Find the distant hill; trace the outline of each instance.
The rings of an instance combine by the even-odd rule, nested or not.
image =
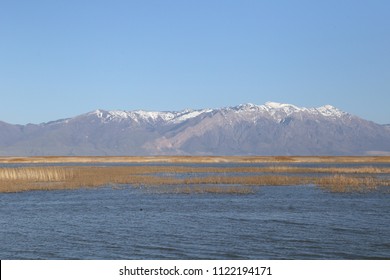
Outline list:
[[[273,102],[269,102],[263,105],[245,104],[227,108],[159,112],[137,111],[112,111],[98,110],[71,118],[39,124],[16,125],[0,122],[0,155],[16,156],[79,155],[249,155],[379,155],[390,154],[390,125],[380,125],[360,118],[328,105],[317,108],[305,108]]]

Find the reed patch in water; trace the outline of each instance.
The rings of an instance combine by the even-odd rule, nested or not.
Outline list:
[[[159,166],[147,166],[63,166],[0,168],[0,192],[13,192],[33,190],[73,189],[83,187],[94,187],[125,184],[136,187],[145,186],[173,186],[177,189],[181,188],[182,192],[212,192],[216,193],[231,192],[250,192],[244,187],[261,186],[315,185],[334,191],[344,192],[349,191],[374,190],[378,186],[389,186],[389,168],[360,167],[354,168],[305,168],[286,166],[248,167],[217,167]],[[314,176],[317,172],[322,176]],[[231,186],[230,190],[225,186]]]
[[[363,192],[377,189],[380,186],[388,185],[388,181],[379,180],[374,177],[354,177],[342,175],[336,175],[332,176],[329,176],[317,179],[317,184],[319,187],[331,190],[333,192]]]

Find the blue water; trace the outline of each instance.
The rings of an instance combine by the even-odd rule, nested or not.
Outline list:
[[[0,194],[0,259],[390,259],[390,195],[388,190],[368,193],[333,193],[311,186],[271,187],[258,187],[253,194],[195,194],[157,193],[146,189],[124,186],[120,189],[104,188],[57,191],[40,191],[6,194]]]

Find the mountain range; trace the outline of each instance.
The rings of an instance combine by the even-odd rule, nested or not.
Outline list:
[[[307,108],[273,102],[268,102],[263,105],[245,104],[226,108],[158,112],[142,111],[113,111],[97,110],[71,118],[38,124],[16,125],[0,122],[0,156],[43,156],[56,155],[72,156],[93,155],[97,156],[160,155],[390,155],[390,125],[382,125],[360,118],[329,105],[316,108]]]

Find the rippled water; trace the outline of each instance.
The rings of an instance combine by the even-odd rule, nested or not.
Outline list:
[[[342,194],[327,192],[312,186],[270,187],[259,187],[254,194],[191,194],[155,193],[127,186],[120,189],[105,188],[58,191],[39,191],[9,194],[0,194],[0,259],[372,259],[390,259],[390,193],[384,192]]]

